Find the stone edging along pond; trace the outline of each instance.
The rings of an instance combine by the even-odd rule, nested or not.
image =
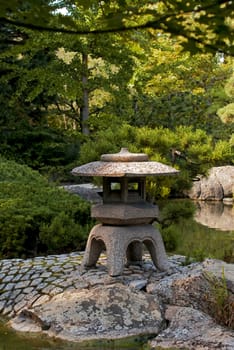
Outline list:
[[[222,280],[224,275],[228,295],[233,298],[234,294],[234,264],[227,264],[221,261],[208,259],[202,263],[194,263],[184,266],[185,258],[180,256],[169,257],[170,268],[168,272],[160,272],[156,270],[151,261],[149,255],[145,254],[142,266],[130,266],[125,268],[122,276],[116,277],[111,277],[107,274],[105,254],[101,256],[97,267],[80,274],[80,265],[83,253],[77,252],[67,255],[56,255],[25,260],[18,259],[0,260],[0,312],[8,318],[8,325],[19,331],[44,333],[50,336],[73,341],[79,341],[95,339],[115,339],[138,335],[148,335],[154,338],[149,342],[152,348],[157,346],[196,349],[222,349],[229,350],[234,349],[234,331],[217,323],[211,315],[212,300],[215,296],[212,281]]]

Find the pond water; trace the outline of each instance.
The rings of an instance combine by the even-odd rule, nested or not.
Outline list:
[[[194,202],[196,209],[194,217],[182,220],[175,227],[175,231],[177,232],[178,242],[176,249],[173,253],[175,253],[187,256],[193,257],[198,260],[202,260],[205,258],[215,258],[223,260],[230,263],[234,263],[234,207],[232,203],[227,205],[221,202]]]
[[[29,335],[18,333],[6,327],[5,324],[6,320],[2,318],[0,321],[0,350],[143,350],[147,341],[146,337],[130,338],[124,340],[108,341],[103,341],[89,342],[80,344],[53,339],[36,335]]]
[[[196,209],[196,213],[194,219],[198,222],[205,226],[218,230],[223,231],[234,231],[234,208],[231,202],[226,204],[222,202],[203,202],[200,201],[195,203]]]
[[[215,203],[199,202],[195,204],[197,209],[194,218],[183,220],[176,229],[179,233],[179,243],[175,253],[186,255],[190,254],[198,258],[210,257],[222,259],[226,258],[227,261],[234,263],[234,209],[232,205],[225,205],[219,202]],[[20,334],[8,329],[5,325],[5,320],[0,318],[0,350],[91,350],[122,350],[126,349],[131,350],[138,350],[147,349],[147,339],[143,338],[130,339],[119,341],[100,342],[80,344],[70,343],[39,336],[29,336],[24,334]]]

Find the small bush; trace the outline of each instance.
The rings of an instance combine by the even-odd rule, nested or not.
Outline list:
[[[91,224],[89,204],[82,200],[77,196],[71,194],[62,189],[49,184],[47,180],[37,172],[23,165],[0,158],[0,256],[1,258],[26,257],[42,254],[70,251],[76,249],[83,249],[85,240]]]

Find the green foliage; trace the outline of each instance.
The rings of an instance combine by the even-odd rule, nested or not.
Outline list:
[[[217,113],[218,115],[224,123],[233,123],[234,121],[234,103],[231,103],[226,106],[222,108],[219,109]]]
[[[104,127],[117,119],[139,126],[146,125],[153,127],[160,125],[170,128],[174,128],[179,125],[193,125],[204,128],[209,132],[217,130],[217,135],[224,134],[224,127],[219,130],[214,125],[219,119],[215,114],[217,109],[223,104],[218,103],[216,110],[209,114],[207,110],[217,102],[217,96],[213,99],[215,91],[223,89],[221,82],[225,82],[228,70],[226,65],[219,65],[212,55],[191,55],[181,52],[183,45],[190,45],[194,51],[197,32],[190,21],[200,23],[204,15],[202,11],[204,5],[206,14],[215,12],[220,21],[212,21],[211,31],[223,21],[227,27],[228,5],[220,7],[216,4],[207,8],[205,4],[191,3],[184,5],[180,2],[152,6],[146,1],[140,4],[113,1],[101,4],[97,1],[73,3],[40,0],[27,2],[27,6],[18,4],[14,1],[10,4],[0,4],[1,19],[3,22],[0,33],[1,38],[0,57],[3,74],[1,78],[3,102],[2,114],[12,115],[18,122],[21,118],[38,123],[42,119],[49,124],[81,130],[83,124],[84,110],[87,106],[86,116],[91,130]],[[109,25],[117,22],[122,25],[122,20],[126,21],[125,25],[136,24],[139,20],[139,25],[156,18],[160,18],[158,25],[154,23],[153,27],[161,30],[161,15],[164,20],[165,32],[173,33],[174,25],[180,27],[180,35],[186,34],[186,41],[174,38],[154,30],[122,33],[96,33],[95,35],[81,36],[57,33],[52,35],[49,31],[37,33],[25,28],[23,24],[39,25],[42,20],[44,27],[61,25],[64,30],[81,28],[90,31],[102,26],[108,30]],[[54,10],[62,6],[67,7],[68,15],[63,16]],[[207,41],[207,30],[211,23],[207,24],[199,34]],[[225,33],[214,32],[213,41]],[[18,27],[9,22],[24,20]],[[197,15],[190,17],[189,8],[195,10]],[[84,64],[83,56],[87,56],[87,63]],[[191,30],[193,39],[188,36]],[[198,48],[202,41],[200,36]],[[183,22],[185,26],[182,32]]]
[[[67,178],[73,163],[78,159],[80,143],[80,138],[78,132],[75,136],[68,132],[63,132],[56,129],[50,128],[43,126],[32,126],[22,123],[16,128],[2,128],[2,137],[0,141],[1,150],[1,154],[8,158],[14,159],[18,162],[24,163],[34,169],[38,170],[42,173],[47,174],[50,178],[62,180],[63,178]]]
[[[180,125],[187,126],[192,126],[203,130],[207,133],[219,139],[227,139],[233,131],[233,126],[223,124],[219,117],[216,114],[217,110],[227,103],[227,97],[224,91],[224,86],[232,71],[232,60],[225,57],[225,63],[220,64],[214,56],[208,55],[190,55],[187,53],[182,53],[177,41],[173,40],[165,35],[159,37],[157,41],[152,41],[151,48],[151,52],[147,59],[142,61],[138,68],[135,70],[133,87],[134,108],[130,116],[130,123],[139,126],[148,126],[152,128],[158,127],[159,125],[173,130]]]
[[[206,132],[200,129],[194,129],[191,127],[179,126],[174,131],[167,128],[160,127],[156,128],[143,127],[139,128],[125,124],[121,127],[117,128],[111,128],[99,131],[89,137],[86,142],[81,145],[80,152],[80,164],[86,163],[100,159],[100,155],[104,153],[112,153],[119,152],[121,147],[128,147],[130,151],[147,153],[151,159],[157,161],[170,165],[172,165],[180,170],[180,174],[172,177],[156,177],[147,179],[147,191],[148,195],[153,202],[156,198],[163,197],[165,198],[171,195],[181,196],[184,189],[188,189],[191,185],[192,180],[199,174],[206,174],[209,168],[216,165],[232,164],[234,158],[233,155],[234,150],[231,142],[225,141],[218,141],[215,145],[211,136],[207,135]],[[173,150],[179,151],[179,155],[173,154]]]
[[[212,161],[217,165],[233,164],[233,153],[234,151],[233,146],[231,143],[231,142],[219,140],[215,145],[212,155]]]
[[[234,298],[232,293],[228,290],[227,283],[225,275],[225,271],[223,269],[221,278],[216,278],[213,274],[209,273],[204,273],[204,277],[208,282],[210,290],[206,297],[207,299],[207,306],[209,314],[220,324],[221,324],[234,330]]]
[[[24,5],[12,0],[11,4],[0,3],[1,26],[0,31],[0,106],[1,155],[12,157],[61,181],[71,180],[67,172],[78,163],[79,143],[84,141],[80,163],[98,159],[100,153],[116,152],[123,146],[128,146],[131,151],[140,151],[148,153],[152,159],[174,165],[180,169],[180,176],[175,179],[157,179],[157,183],[149,181],[148,190],[151,197],[168,196],[190,186],[191,179],[199,173],[204,174],[210,166],[233,163],[233,147],[228,141],[233,132],[234,124],[223,124],[217,114],[217,110],[229,102],[224,90],[225,84],[231,73],[232,59],[226,56],[223,64],[213,54],[200,54],[192,55],[182,50],[183,45],[196,45],[195,37],[199,36],[199,49],[202,40],[208,41],[208,26],[211,31],[225,19],[225,25],[229,26],[227,3],[221,8],[216,4],[209,9],[204,2],[199,6],[193,2],[184,5],[179,1],[149,6],[148,0],[138,5],[135,1],[125,2],[113,1],[101,4],[97,1],[77,2],[37,0],[29,1]],[[102,33],[102,29],[107,30],[113,25],[122,26],[123,19],[126,26],[139,26],[152,20],[154,24],[150,30]],[[88,35],[75,35],[67,33],[30,30],[30,25],[61,28],[65,30],[98,31]],[[212,21],[204,28],[202,6],[206,6],[205,13],[217,14],[219,20]],[[186,34],[186,42],[164,32],[173,33],[173,29],[181,29],[185,25],[181,34]],[[170,155],[173,148],[182,152],[182,156],[174,161]],[[65,5],[69,14],[65,17],[55,11]],[[157,20],[169,14],[165,24],[164,31]],[[80,132],[90,131],[90,139],[81,139]],[[198,35],[196,24],[201,22],[203,27]],[[191,17],[188,10],[193,9],[197,15]],[[17,26],[10,21],[24,21]],[[215,31],[214,42],[220,36]],[[189,37],[190,30],[194,40]]]
[[[165,247],[166,251],[169,252],[175,252],[178,247],[180,243],[180,238],[179,233],[174,225],[172,225],[161,230],[161,232]]]
[[[228,97],[233,98],[234,94],[234,73],[233,73],[226,83],[225,86],[225,91]]]
[[[7,86],[12,86],[11,90],[5,103],[8,106],[16,106],[20,108],[13,107],[12,114],[15,110],[16,115],[25,113],[24,118],[37,124],[43,120],[49,125],[84,131],[85,118],[89,119],[89,114],[97,113],[105,103],[105,95],[112,95],[114,91],[125,87],[132,75],[133,65],[132,53],[121,36],[117,34],[91,35],[85,38],[81,36],[72,37],[68,35],[64,36],[60,34],[53,35],[49,33],[35,33],[29,30],[16,27],[6,23],[4,31],[1,26],[0,37],[5,45],[0,46],[0,59],[3,71],[0,81]],[[83,8],[79,9],[74,6],[70,9],[71,16],[75,22],[97,23],[100,14],[99,10]],[[16,45],[14,40],[6,40],[6,32],[13,33],[13,37],[19,35],[20,45]],[[27,9],[34,8],[34,4],[29,3]],[[44,1],[50,8],[52,2]],[[25,16],[30,15],[28,11]],[[17,12],[16,16],[21,15]],[[99,100],[97,104],[97,95]]]
[[[230,98],[230,103],[219,109],[218,109],[217,113],[223,122],[229,124],[234,123],[234,103],[232,103],[234,95],[234,74],[231,74],[233,75],[229,78],[224,87],[226,95]]]
[[[13,0],[11,3],[2,2],[0,6],[0,16],[3,23],[15,23],[20,27],[24,27],[39,31],[58,32],[63,32],[73,34],[87,34],[94,33],[98,34],[110,31],[128,31],[132,28],[137,29],[146,28],[150,28],[152,32],[157,31],[166,32],[179,37],[184,48],[193,52],[200,50],[213,51],[219,51],[233,53],[231,16],[232,12],[232,2],[226,2],[194,1],[184,3],[179,0],[175,1],[160,2],[155,4],[146,0],[140,2],[130,1],[118,1],[114,0],[101,3],[97,0],[83,1],[46,1],[44,0],[28,1],[26,6],[19,6],[18,2]],[[67,16],[63,16],[57,11],[65,6],[69,11]],[[97,23],[94,24],[88,16],[88,13],[96,14]],[[76,17],[71,16],[76,8],[77,13]],[[207,21],[207,18],[212,18],[212,21]]]
[[[0,205],[1,209],[0,214],[0,257],[24,257],[50,253],[74,250],[83,248],[85,239],[88,232],[90,223],[89,205],[78,197],[70,194],[64,190],[51,185],[47,181],[47,180],[36,172],[25,166],[0,158]]]
[[[168,198],[171,192],[171,189],[174,183],[173,184],[174,181],[169,177],[157,176],[157,178],[153,177],[147,177],[146,182],[147,193],[148,199],[150,202],[154,202],[156,197],[157,198]]]
[[[99,131],[86,140],[88,141],[81,145],[80,152],[80,158],[79,160],[81,164],[88,162],[94,161],[100,158],[101,154],[108,153],[114,153],[119,151],[121,147],[127,147],[131,150],[135,149],[136,146],[134,142],[136,135],[136,129],[127,124],[123,124],[124,125],[118,128],[119,129],[111,128],[104,130]]]

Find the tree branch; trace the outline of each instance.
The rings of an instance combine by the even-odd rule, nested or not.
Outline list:
[[[97,29],[91,30],[76,30],[63,28],[42,26],[37,24],[27,23],[15,20],[10,19],[5,17],[0,17],[0,23],[14,25],[16,26],[38,31],[54,32],[75,35],[101,34],[108,33],[123,32],[141,29],[150,29],[148,28],[157,29],[163,29],[161,24],[171,18],[176,17],[179,13],[169,13],[162,16],[155,20],[149,21],[143,24],[139,24],[132,26],[126,26],[122,24],[121,26],[112,28]],[[197,13],[211,9],[224,4],[231,6],[232,1],[228,0],[219,0],[212,4],[205,6],[198,7],[194,9],[189,9],[181,14],[181,16],[191,13]],[[168,30],[171,34],[180,35],[198,44],[202,44],[206,47],[213,51],[219,50],[219,48],[213,45],[205,43],[201,40],[190,36],[183,31],[183,33],[180,32],[174,28],[168,28]],[[234,55],[230,52],[225,52],[229,55]]]
[[[31,23],[27,23],[15,20],[10,19],[5,17],[0,17],[0,23],[9,24],[33,30],[44,31],[63,33],[84,35],[91,34],[100,34],[105,33],[116,32],[127,31],[137,29],[152,28],[156,27],[157,22],[159,25],[163,21],[167,20],[168,18],[175,17],[179,14],[177,13],[169,13],[160,17],[156,20],[148,21],[145,23],[127,27],[123,25],[118,27],[112,28],[101,29],[89,30],[75,30],[63,28],[53,27],[49,27],[35,24]],[[201,7],[197,7],[197,9],[189,9],[180,14],[198,13],[202,11],[207,10],[213,8],[218,5],[229,4],[233,2],[229,0],[220,0],[206,6]]]

